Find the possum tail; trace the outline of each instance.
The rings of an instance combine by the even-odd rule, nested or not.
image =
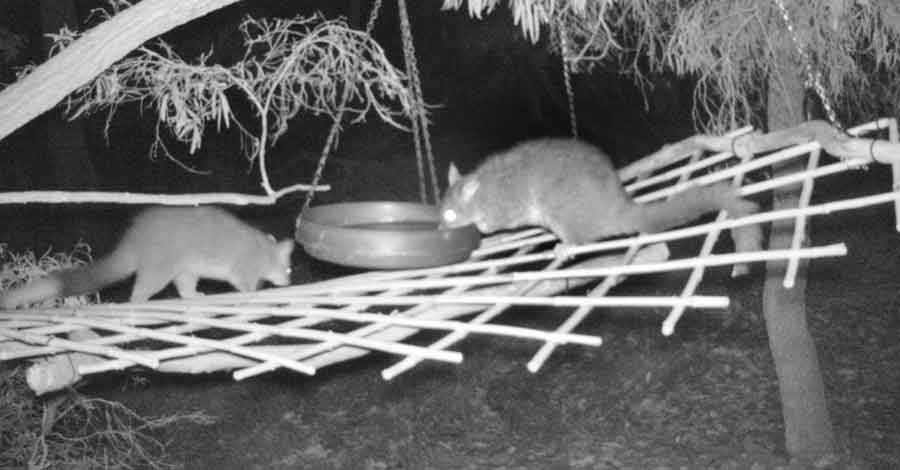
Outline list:
[[[677,194],[665,201],[636,205],[640,230],[649,233],[665,230],[694,220],[706,213],[714,211],[725,210],[732,219],[752,214],[758,211],[758,206],[753,202],[740,197],[736,188],[726,181],[712,185],[692,188]],[[731,232],[736,252],[747,252],[760,250],[762,243],[762,231],[758,224],[733,228]],[[745,265],[736,265],[731,275],[736,276],[748,273],[750,269]]]
[[[121,250],[117,250],[110,255],[92,264],[77,268],[64,270],[52,273],[45,277],[33,281],[23,286],[3,293],[0,297],[0,308],[10,309],[51,299],[91,293],[129,277],[135,270],[135,264],[133,258]]]

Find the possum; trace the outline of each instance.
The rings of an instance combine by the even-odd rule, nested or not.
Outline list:
[[[564,244],[577,245],[617,235],[658,232],[689,222],[711,211],[726,210],[732,218],[756,213],[759,207],[753,202],[740,197],[737,189],[727,182],[689,188],[666,200],[644,204],[637,203],[627,194],[609,157],[600,149],[583,141],[561,138],[541,138],[520,143],[507,150],[491,155],[471,173],[462,175],[452,163],[448,173],[449,186],[439,205],[441,226],[449,228],[473,224],[484,234],[528,226],[540,226],[554,233]],[[733,228],[732,235],[737,251],[754,251],[760,248],[762,236],[758,225]],[[735,271],[735,275],[747,272],[744,267]]]
[[[197,296],[196,286],[199,278],[228,282],[239,291],[254,291],[264,280],[281,287],[290,283],[291,265],[290,259],[294,245],[293,240],[288,239],[278,242],[272,237],[241,221],[223,209],[211,207],[153,207],[138,214],[111,253],[90,265],[55,272],[0,295],[0,307],[9,309],[50,299],[91,293],[135,275],[130,301],[135,302],[145,301],[173,282],[180,296],[186,298]]]

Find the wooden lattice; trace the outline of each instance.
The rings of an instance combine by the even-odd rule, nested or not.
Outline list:
[[[199,298],[0,312],[0,361],[32,359],[27,376],[29,384],[38,394],[59,389],[87,375],[139,365],[165,372],[192,373],[231,370],[237,381],[282,367],[311,375],[318,368],[378,350],[401,358],[381,373],[388,380],[426,360],[459,363],[463,355],[449,348],[470,334],[503,335],[535,340],[537,351],[526,367],[537,372],[558,345],[600,346],[599,336],[571,333],[595,307],[663,307],[671,309],[661,328],[669,335],[686,308],[720,308],[728,306],[728,298],[695,295],[706,267],[782,259],[790,265],[784,286],[791,287],[798,259],[843,255],[847,251],[842,243],[816,247],[801,247],[804,225],[810,216],[900,200],[898,191],[814,205],[808,203],[817,178],[878,162],[900,161],[896,120],[884,119],[850,129],[848,137],[821,123],[808,123],[795,129],[762,135],[745,128],[720,137],[696,136],[665,148],[620,172],[630,191],[640,203],[666,197],[691,185],[731,179],[737,185],[747,174],[790,159],[806,158],[807,170],[796,174],[745,185],[740,191],[748,196],[791,184],[803,184],[800,208],[765,212],[735,220],[720,215],[712,222],[655,234],[615,239],[564,250],[556,249],[554,236],[535,229],[488,238],[467,262],[438,268],[367,273],[315,283],[263,290],[255,293],[211,295]],[[711,254],[720,231],[748,224],[766,223],[778,219],[794,219],[796,235],[791,249],[732,254]],[[690,271],[682,292],[669,296],[630,297],[610,295],[610,289],[627,275],[676,271]],[[491,323],[501,312],[514,305],[551,306],[573,310],[553,332]],[[701,250],[694,256],[670,260],[665,242],[688,237],[705,237]],[[423,330],[446,331],[446,335],[429,346],[417,346],[405,340]],[[822,148],[841,159],[824,165],[818,156]],[[850,137],[887,130],[888,140]],[[571,295],[574,288],[590,285],[589,295]]]

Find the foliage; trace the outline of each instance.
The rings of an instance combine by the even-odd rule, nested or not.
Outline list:
[[[189,145],[192,154],[201,146],[205,125],[214,122],[218,128],[235,125],[249,144],[247,156],[251,161],[263,155],[265,147],[273,145],[286,130],[288,121],[302,110],[335,118],[343,107],[354,122],[363,120],[371,110],[389,124],[405,130],[398,117],[409,116],[412,104],[403,73],[389,62],[382,48],[365,32],[352,29],[342,20],[327,20],[318,15],[288,19],[246,19],[240,27],[245,47],[243,59],[230,66],[209,64],[211,52],[201,55],[193,65],[180,57],[172,47],[161,41],[139,48],[135,53],[112,66],[92,82],[76,90],[68,99],[68,107],[72,118],[101,109],[108,110],[108,123],[118,106],[133,102],[154,107],[158,117],[157,142],[152,151],[161,151],[171,158],[160,139],[160,126],[165,126],[176,139]],[[252,106],[260,125],[248,126],[237,119],[228,95],[232,91],[238,91]],[[78,35],[67,33],[53,37],[60,48],[77,39]],[[115,3],[113,11],[128,4]],[[113,13],[101,13],[107,20]],[[260,129],[258,134],[252,134],[251,129]],[[345,102],[342,98],[346,93],[349,99]]]
[[[164,460],[167,444],[153,435],[156,431],[178,423],[210,424],[211,418],[201,413],[175,415],[158,418],[147,418],[119,403],[97,398],[88,398],[71,391],[44,401],[36,400],[25,384],[23,368],[0,369],[0,468],[59,469],[91,469],[96,468],[119,469],[144,468],[160,469],[175,467]]]
[[[900,92],[900,6],[889,0],[875,0],[867,2],[824,2],[816,0],[795,0],[785,3],[789,10],[787,22],[776,1],[730,0],[702,0],[687,2],[675,0],[635,0],[624,2],[608,0],[508,0],[516,21],[533,41],[539,37],[541,27],[549,27],[552,48],[560,49],[560,37],[565,37],[567,46],[566,61],[583,70],[600,63],[613,62],[643,85],[649,84],[648,75],[670,71],[696,79],[693,114],[697,125],[709,131],[720,131],[750,122],[759,125],[756,110],[764,109],[767,86],[779,87],[778,65],[787,59],[806,80],[818,71],[829,100],[835,100],[840,114],[848,121],[869,118],[874,114],[895,114]],[[444,8],[460,8],[465,1],[471,16],[478,17],[493,10],[501,0],[444,0]]]

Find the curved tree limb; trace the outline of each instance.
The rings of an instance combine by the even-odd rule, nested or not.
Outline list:
[[[118,14],[87,32],[76,42],[33,70],[31,74],[0,92],[0,139],[4,138],[42,113],[52,108],[71,92],[87,83],[111,65],[148,40],[194,19],[231,4],[240,0],[145,0]]]

